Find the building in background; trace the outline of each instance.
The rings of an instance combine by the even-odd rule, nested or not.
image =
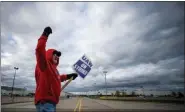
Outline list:
[[[16,96],[27,96],[32,95],[33,97],[34,93],[31,91],[26,90],[26,88],[20,88],[14,87],[13,91],[13,95]],[[5,86],[1,86],[1,95],[4,96],[11,96],[12,92],[12,87]]]
[[[67,92],[63,91],[62,91],[60,95],[61,98],[66,98],[67,96],[71,96],[70,97],[75,95],[72,93]]]

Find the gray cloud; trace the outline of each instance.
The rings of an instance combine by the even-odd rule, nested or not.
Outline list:
[[[64,91],[87,91],[91,89],[95,90],[104,88],[104,77],[101,72],[100,67],[108,71],[107,77],[108,83],[108,88],[111,89],[118,87],[136,88],[140,86],[144,86],[148,88],[157,88],[159,84],[162,89],[169,90],[184,86],[183,83],[184,75],[184,3],[176,2],[103,2],[43,2],[17,2],[3,2],[1,6],[1,48],[1,58],[2,64],[1,68],[2,72],[2,82],[11,86],[12,82],[11,82],[14,72],[13,67],[17,65],[20,69],[17,71],[16,80],[16,86],[22,87],[25,86],[29,89],[35,90],[34,70],[36,62],[35,57],[35,49],[37,40],[42,32],[44,27],[50,25],[54,32],[50,37],[47,44],[47,48],[55,48],[63,52],[60,62],[59,69],[60,73],[68,73],[73,72],[71,66],[85,53],[92,61],[94,65],[89,75],[84,79],[78,78],[69,85]],[[97,85],[93,85],[95,81]]]

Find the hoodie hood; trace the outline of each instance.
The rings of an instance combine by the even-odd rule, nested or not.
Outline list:
[[[46,52],[46,59],[52,63],[54,65],[58,66],[59,62],[59,58],[57,61],[57,64],[54,64],[52,59],[53,53],[55,50],[56,49],[48,49]]]

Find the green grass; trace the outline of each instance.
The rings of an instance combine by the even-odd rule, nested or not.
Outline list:
[[[123,101],[132,101],[147,102],[152,102],[167,103],[177,103],[184,104],[184,99],[169,98],[148,98],[134,97],[108,97],[102,96],[104,97],[100,97],[99,99],[104,100],[108,100]]]

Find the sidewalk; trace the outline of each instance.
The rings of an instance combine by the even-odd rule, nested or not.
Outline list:
[[[5,104],[20,103],[27,102],[33,102],[34,101],[34,97],[14,97],[14,102],[10,96],[1,96],[1,103],[2,105]]]

